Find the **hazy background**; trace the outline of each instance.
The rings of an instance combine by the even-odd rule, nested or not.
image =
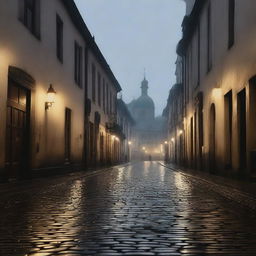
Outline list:
[[[161,114],[167,99],[169,90],[175,82],[176,45],[181,37],[181,23],[185,13],[185,5],[183,1],[177,0],[75,0],[78,7],[90,31],[95,37],[96,42],[101,50],[116,77],[123,88],[123,99],[128,103],[133,99],[140,96],[140,84],[144,75],[144,67],[146,70],[146,76],[149,83],[149,94],[155,102],[156,108],[156,114]]]

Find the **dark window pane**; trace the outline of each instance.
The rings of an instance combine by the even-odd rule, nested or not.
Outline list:
[[[8,98],[17,103],[18,103],[18,94],[19,96],[18,91],[18,87],[11,85],[8,87]]]
[[[75,69],[74,74],[75,78],[75,82],[81,87],[82,87],[82,47],[80,47],[75,41],[75,48],[74,55],[75,67],[74,67]]]
[[[58,59],[62,62],[63,62],[63,23],[60,17],[57,14],[56,23],[56,41],[57,55]]]
[[[96,79],[96,70],[94,65],[92,65],[92,99],[95,103],[96,99],[96,87],[95,89],[96,83],[95,84]]]

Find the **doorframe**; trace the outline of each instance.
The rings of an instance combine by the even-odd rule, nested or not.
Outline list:
[[[217,172],[216,157],[216,107],[214,103],[212,103],[210,107],[210,124],[209,129],[210,127],[209,134],[209,167],[210,173],[215,173]]]
[[[28,121],[27,119],[28,124],[27,131],[27,139],[26,137],[27,143],[26,164],[26,172],[21,172],[21,169],[19,175],[22,178],[26,178],[30,176],[33,163],[32,164],[32,159],[34,159],[33,153],[34,143],[32,137],[34,135],[35,125],[35,105],[34,98],[36,82],[34,78],[25,71],[20,68],[12,66],[9,66],[8,73],[8,81],[6,90],[8,90],[10,81],[14,82],[15,84],[28,90],[29,95],[28,98],[27,113]],[[6,102],[6,109],[5,114],[7,115],[8,96],[7,95]],[[8,179],[8,174],[6,169],[5,167],[5,172],[4,176]],[[7,118],[5,122],[5,128],[6,126]],[[6,135],[6,130],[5,133]],[[6,140],[5,143],[6,145]]]

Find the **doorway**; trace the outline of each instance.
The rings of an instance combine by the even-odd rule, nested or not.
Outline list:
[[[6,154],[5,165],[7,173],[7,177],[11,179],[15,179],[22,176],[26,176],[28,174],[29,166],[29,141],[30,113],[30,90],[13,81],[13,80],[9,78],[8,85],[7,105],[6,128]]]
[[[244,88],[238,95],[238,133],[239,139],[238,137],[239,145],[239,167],[240,171],[244,171],[246,169],[247,165],[246,160],[247,152],[246,148],[247,148],[246,140],[247,136],[246,129],[247,129],[246,124],[246,92]]]
[[[216,111],[215,106],[216,105],[212,104],[210,110],[210,126],[209,151],[209,169],[211,173],[216,173]]]
[[[103,165],[104,165],[104,136],[102,132],[100,135],[100,164]]]
[[[225,96],[224,101],[225,99],[225,133],[226,155],[226,169],[232,169],[232,128],[232,120],[233,114],[232,105],[233,107],[232,98],[232,91],[229,91]]]
[[[91,121],[89,124],[89,153],[90,151],[89,156],[90,159],[89,160],[90,166],[92,166],[94,157],[94,125]]]
[[[65,163],[70,163],[71,159],[71,113],[72,113],[71,109],[67,108],[65,110]]]
[[[190,122],[190,167],[193,167],[194,157],[193,158],[194,154],[194,141],[193,137],[194,133],[193,124],[193,117],[191,117]]]

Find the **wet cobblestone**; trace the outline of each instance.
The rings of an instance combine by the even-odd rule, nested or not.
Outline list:
[[[213,255],[256,255],[256,237],[255,233],[256,223],[255,213],[248,211],[244,204],[228,200],[215,191],[196,179],[170,170],[156,163],[145,162],[117,168],[104,172],[98,172],[86,177],[82,175],[76,177],[56,178],[54,183],[44,179],[36,185],[25,187],[21,190],[12,189],[10,195],[6,189],[5,194],[0,196],[0,255],[16,255],[51,256],[66,255],[70,256],[87,255],[168,255],[173,256],[184,255],[188,256]]]

